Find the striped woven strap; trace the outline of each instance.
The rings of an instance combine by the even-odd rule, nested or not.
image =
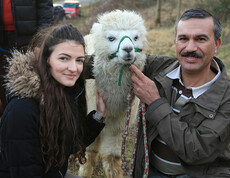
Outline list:
[[[147,178],[148,177],[149,167],[149,163],[148,148],[147,139],[146,126],[145,111],[146,113],[145,104],[142,102],[141,101],[138,108],[138,112],[136,120],[135,135],[133,147],[133,150],[130,162],[130,168],[128,172],[126,157],[125,153],[126,147],[126,139],[128,135],[128,130],[131,112],[132,102],[133,96],[134,98],[133,88],[131,88],[130,92],[128,95],[128,107],[126,117],[125,125],[125,129],[122,136],[123,136],[122,147],[121,157],[122,159],[122,168],[124,172],[126,177],[128,177],[132,178],[133,176],[134,165],[136,152],[138,135],[138,131],[140,123],[140,118],[142,118],[143,131],[144,139],[145,159],[145,168],[143,176],[143,178]]]

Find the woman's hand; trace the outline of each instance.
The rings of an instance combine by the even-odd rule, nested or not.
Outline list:
[[[106,106],[105,105],[102,97],[96,89],[96,110],[99,115],[103,117],[107,116],[106,115]]]

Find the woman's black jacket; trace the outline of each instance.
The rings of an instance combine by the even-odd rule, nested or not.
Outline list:
[[[0,123],[0,178],[39,178],[43,177],[48,178],[63,178],[67,170],[69,157],[72,153],[73,137],[67,138],[66,145],[66,161],[61,168],[55,167],[51,167],[47,174],[44,174],[44,166],[42,162],[41,149],[39,137],[40,116],[39,103],[37,99],[37,82],[37,76],[32,72],[28,62],[33,55],[32,53],[28,53],[25,55],[15,52],[14,61],[16,67],[8,73],[8,77],[9,81],[7,87],[17,95],[10,98],[10,101],[5,110]],[[88,140],[85,140],[85,146],[91,144],[99,134],[103,128],[105,124],[97,122],[92,116],[95,111],[92,111],[88,116],[88,123],[87,127],[89,132]]]

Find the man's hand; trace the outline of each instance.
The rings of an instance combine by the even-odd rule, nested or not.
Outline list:
[[[135,65],[131,65],[130,68],[134,72],[131,77],[131,79],[133,82],[133,86],[135,95],[143,102],[149,105],[156,100],[160,98],[160,96],[157,88],[154,81],[153,81],[144,75]]]

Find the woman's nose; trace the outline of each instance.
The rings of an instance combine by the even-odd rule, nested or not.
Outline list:
[[[77,64],[75,60],[74,60],[70,62],[69,61],[68,67],[68,71],[69,69],[72,73],[73,72],[77,71]]]

